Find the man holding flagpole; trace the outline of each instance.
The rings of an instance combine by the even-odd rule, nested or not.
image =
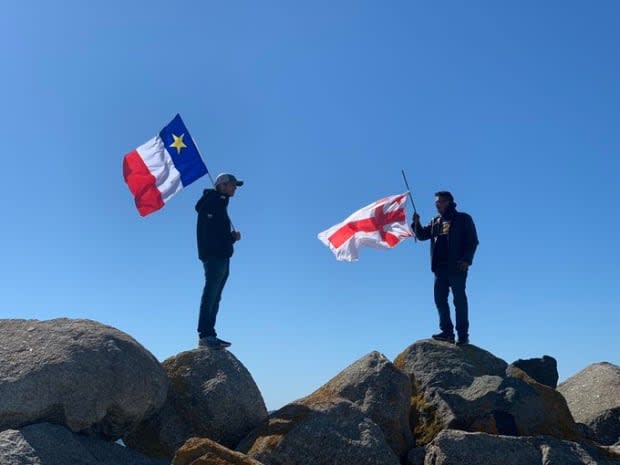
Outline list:
[[[425,227],[420,226],[420,216],[414,212],[412,225],[416,238],[422,241],[430,239],[431,261],[431,268],[435,276],[434,291],[434,299],[439,315],[439,323],[441,332],[432,336],[436,340],[454,343],[455,339],[448,301],[449,290],[452,289],[456,318],[456,328],[458,335],[457,344],[469,344],[468,302],[465,290],[468,270],[472,264],[475,252],[479,243],[475,225],[470,215],[457,211],[453,196],[449,191],[440,191],[435,194],[435,204],[439,214]]]
[[[223,289],[229,275],[229,264],[235,242],[241,239],[241,233],[233,229],[227,210],[229,199],[234,196],[237,187],[243,186],[243,181],[239,180],[232,174],[219,174],[214,183],[214,189],[205,189],[195,208],[198,214],[197,223],[197,241],[199,258],[203,263],[205,278],[205,283],[201,300],[198,326],[199,340],[199,347],[206,347],[214,349],[221,349],[229,347],[231,343],[218,338],[215,329],[215,324]]]

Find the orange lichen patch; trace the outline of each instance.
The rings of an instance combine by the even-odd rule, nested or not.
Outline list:
[[[173,460],[173,465],[261,465],[259,462],[245,455],[227,448],[207,438],[191,438],[177,451]]]

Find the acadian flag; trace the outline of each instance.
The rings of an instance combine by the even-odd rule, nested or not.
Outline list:
[[[123,162],[123,172],[124,178],[131,192],[134,196],[136,205],[140,215],[145,216],[160,209],[179,191],[207,173],[207,169],[196,146],[179,114],[177,114],[173,120],[161,130],[159,134],[125,156]]]

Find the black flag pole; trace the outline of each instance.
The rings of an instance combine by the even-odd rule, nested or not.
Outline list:
[[[408,191],[409,197],[412,204],[414,210],[414,214],[417,214],[417,211],[413,197],[403,168],[401,171],[403,178],[405,184]],[[417,243],[417,237],[415,237],[415,232],[414,234],[414,238]]]

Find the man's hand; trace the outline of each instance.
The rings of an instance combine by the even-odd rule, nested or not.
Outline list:
[[[457,269],[460,271],[467,271],[470,265],[468,262],[464,261],[457,261]]]
[[[413,222],[415,226],[419,226],[420,222],[420,217],[418,213],[414,213],[413,216]]]
[[[241,240],[241,233],[238,231],[232,231],[231,233],[234,241],[238,241]]]

